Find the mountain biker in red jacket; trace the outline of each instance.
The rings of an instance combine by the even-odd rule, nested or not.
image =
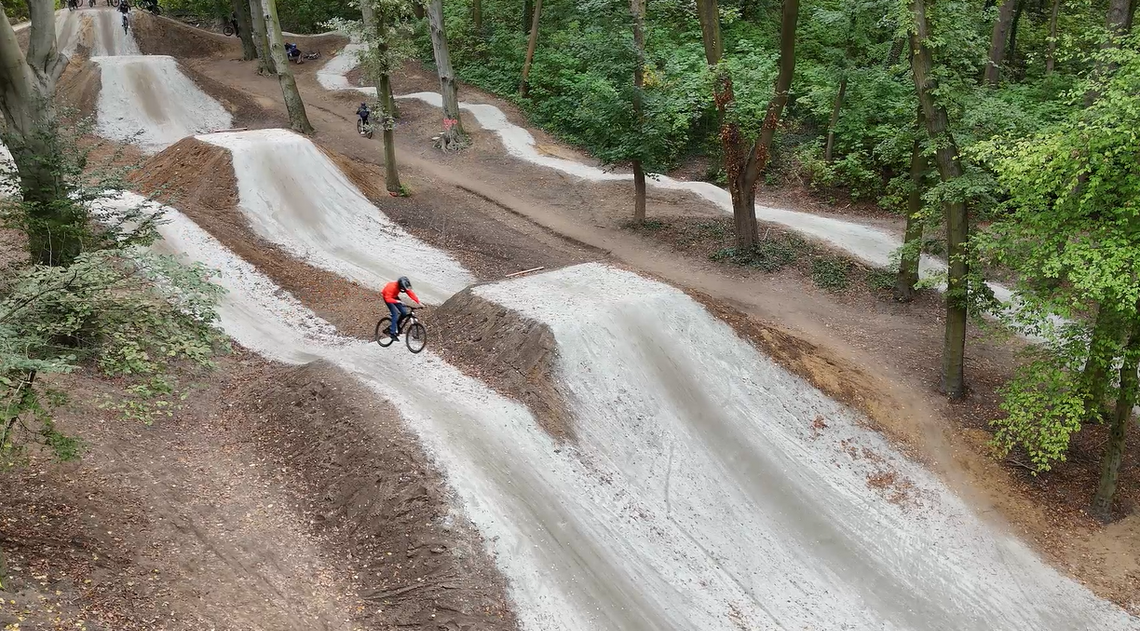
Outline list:
[[[382,296],[391,314],[390,335],[393,341],[399,341],[398,334],[398,326],[401,319],[408,313],[400,298],[400,292],[405,293],[416,302],[417,306],[423,306],[413,291],[410,281],[406,276],[401,276],[398,280],[385,285],[382,291]]]

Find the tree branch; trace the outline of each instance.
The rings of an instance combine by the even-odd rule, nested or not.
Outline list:
[[[49,76],[57,55],[57,45],[54,4],[51,0],[27,0],[31,24],[28,48],[27,63],[41,76]]]
[[[775,87],[775,92],[770,102],[762,125],[761,132],[751,149],[747,158],[743,172],[745,190],[752,190],[759,177],[761,171],[766,167],[769,160],[769,150],[784,107],[788,100],[790,88],[794,77],[796,32],[798,19],[799,0],[784,0],[782,9],[779,69]]]

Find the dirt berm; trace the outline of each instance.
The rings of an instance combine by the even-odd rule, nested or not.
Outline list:
[[[361,598],[377,605],[377,621],[402,628],[508,630],[516,627],[507,599],[504,583],[484,549],[478,531],[450,508],[445,483],[401,422],[397,411],[336,368],[321,362],[300,367],[269,366],[260,378],[235,392],[229,417],[245,426],[276,464],[289,472],[282,478],[309,505],[300,507],[337,548],[361,565]]]
[[[468,288],[449,299],[432,313],[432,334],[439,336],[441,353],[448,361],[470,375],[481,380],[501,394],[519,401],[526,405],[543,428],[557,439],[574,440],[572,419],[556,380],[556,343],[554,335],[545,324],[526,318],[511,310],[483,299]]]

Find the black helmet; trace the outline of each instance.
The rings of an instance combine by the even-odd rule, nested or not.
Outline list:
[[[398,285],[401,290],[407,290],[412,288],[410,281],[407,276],[401,276],[398,280]]]
[[[362,102],[361,105],[362,108],[367,108],[367,104],[366,102]]]

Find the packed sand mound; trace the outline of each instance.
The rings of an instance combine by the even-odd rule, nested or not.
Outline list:
[[[224,107],[204,92],[182,71],[174,57],[155,55],[118,55],[91,59],[101,67],[101,87],[98,100],[98,130],[100,135],[110,139],[138,144],[146,152],[157,152],[184,138],[195,134],[231,128],[233,118]]]
[[[221,148],[190,137],[182,140],[149,159],[137,170],[131,174],[131,184],[144,195],[153,196],[162,203],[177,206],[203,206],[213,209],[233,208],[237,201],[237,185],[229,152]]]
[[[438,347],[445,358],[471,375],[487,383],[501,393],[526,404],[542,427],[556,438],[573,438],[573,431],[568,410],[554,380],[556,341],[548,326],[487,300],[467,289],[455,295],[432,313],[432,331],[440,337]]]
[[[238,182],[239,207],[258,236],[284,249],[299,259],[375,290],[403,275],[411,276],[417,294],[429,304],[440,304],[473,282],[474,278],[450,253],[432,247],[403,230],[380,211],[310,139],[286,130],[267,129],[254,131],[203,135],[199,139],[231,151]]]

